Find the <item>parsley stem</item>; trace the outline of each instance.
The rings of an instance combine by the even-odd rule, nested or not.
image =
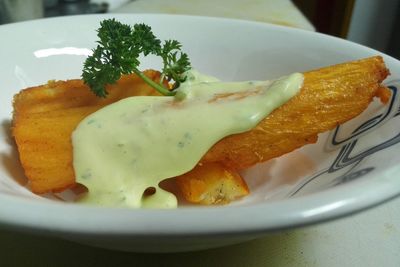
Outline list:
[[[171,91],[166,88],[160,84],[159,84],[155,82],[151,79],[142,73],[142,72],[135,68],[134,70],[133,68],[133,72],[141,78],[148,84],[158,91],[160,93],[163,95],[168,96],[173,96],[177,93],[172,91]]]

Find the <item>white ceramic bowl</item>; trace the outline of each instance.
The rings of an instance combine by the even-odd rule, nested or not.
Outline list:
[[[9,132],[12,96],[22,88],[45,83],[51,79],[79,78],[84,58],[95,44],[97,29],[101,20],[107,17],[114,17],[126,23],[142,22],[149,24],[161,39],[175,38],[181,41],[195,68],[225,80],[272,79],[297,71],[304,71],[333,64],[380,54],[376,51],[347,41],[316,33],[290,28],[237,20],[183,16],[155,15],[101,15],[54,18],[0,26],[0,36],[4,37],[0,43],[1,61],[0,117],[2,128],[0,139],[0,225],[49,234],[97,246],[134,251],[182,251],[215,247],[260,237],[272,231],[329,220],[360,211],[395,197],[400,193],[400,167],[397,163],[400,137],[399,105],[396,80],[400,75],[400,62],[388,56],[383,56],[392,74],[387,81],[395,94],[390,105],[383,106],[376,101],[366,113],[338,129],[336,134],[322,134],[317,144],[307,146],[285,156],[253,168],[244,173],[252,191],[251,196],[230,205],[213,207],[182,206],[175,210],[135,210],[112,208],[105,208],[58,202],[34,195],[24,186],[25,182]],[[142,68],[157,68],[159,63],[148,61]]]

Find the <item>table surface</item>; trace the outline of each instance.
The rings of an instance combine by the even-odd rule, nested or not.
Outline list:
[[[364,212],[331,222],[283,232],[267,236],[261,239],[232,246],[209,250],[185,253],[161,254],[148,254],[120,252],[94,248],[55,238],[20,233],[4,229],[0,230],[0,266],[154,266],[289,266],[375,266],[396,267],[400,266],[400,198]],[[227,0],[214,1],[206,0],[201,1],[187,0],[137,0],[113,12],[155,12],[180,14],[207,15],[248,19],[281,24],[312,30],[312,26],[301,14],[289,0],[282,1],[270,0],[259,1],[253,0],[246,1],[247,9],[239,7],[243,2],[236,0],[229,0],[229,6]],[[208,8],[211,3],[213,8]]]
[[[270,23],[310,30],[315,30],[314,26],[309,22],[290,0],[216,0],[138,0],[134,1],[112,10],[110,12],[119,13],[158,13],[177,14],[194,15],[218,17],[241,19]]]

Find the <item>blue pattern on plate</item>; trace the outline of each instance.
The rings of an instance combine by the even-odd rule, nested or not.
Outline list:
[[[392,95],[386,111],[364,122],[352,132],[350,136],[339,140],[338,135],[341,127],[339,126],[334,130],[328,147],[337,149],[341,147],[341,149],[332,164],[327,168],[303,180],[289,195],[291,197],[304,190],[309,185],[319,179],[324,179],[327,174],[338,172],[346,167],[350,167],[347,171],[340,173],[336,178],[332,179],[328,182],[322,183],[322,187],[325,189],[352,181],[361,177],[375,170],[377,166],[364,166],[360,169],[355,169],[363,160],[377,152],[388,148],[400,142],[400,128],[395,134],[395,136],[385,141],[375,145],[354,155],[352,155],[357,145],[359,138],[368,133],[376,129],[394,117],[400,115],[400,97],[398,91],[398,86],[400,81],[394,81],[388,88],[392,91]]]

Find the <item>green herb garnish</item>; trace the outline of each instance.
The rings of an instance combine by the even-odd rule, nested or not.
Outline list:
[[[175,92],[163,86],[164,79],[175,82],[174,89],[176,88],[186,79],[185,72],[191,68],[187,54],[181,52],[181,44],[175,40],[167,40],[161,46],[161,41],[155,37],[150,26],[143,24],[136,24],[132,27],[129,25],[120,23],[114,19],[109,19],[101,22],[101,26],[98,30],[98,35],[99,39],[97,47],[93,50],[93,54],[87,58],[84,64],[82,76],[84,81],[97,96],[102,97],[106,97],[108,93],[104,87],[108,84],[113,84],[124,74],[134,73],[140,77],[151,86],[164,95],[175,95]],[[150,54],[161,57],[163,64],[161,79],[159,83],[155,82],[143,74],[138,68],[140,63],[139,56],[147,56]]]

